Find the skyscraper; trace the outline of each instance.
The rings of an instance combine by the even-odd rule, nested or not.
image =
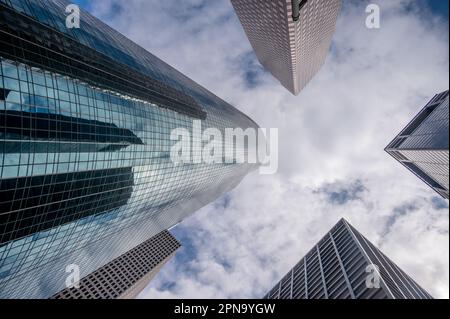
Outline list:
[[[54,295],[52,299],[134,299],[144,289],[157,273],[174,255],[180,244],[168,231],[164,231],[153,237],[122,255],[83,278],[79,282],[79,287],[75,287],[67,288]]]
[[[268,299],[432,299],[430,295],[345,220],[341,219],[332,229],[312,250],[263,298]]]
[[[247,116],[86,12],[81,10],[80,28],[69,28],[66,24],[66,8],[69,3],[64,0],[0,0],[0,298],[47,298],[65,289],[68,265],[78,266],[83,278],[156,235],[174,225],[237,185],[248,172],[257,168],[257,164],[219,163],[174,163],[171,159],[171,131],[181,128],[191,132],[192,145],[202,144],[201,137],[194,134],[193,121],[200,121],[203,128],[217,128],[223,133],[226,128],[257,128],[257,124]],[[245,153],[246,149],[236,149],[236,152]]]
[[[330,47],[341,5],[341,0],[230,0],[235,10],[260,63],[276,77],[292,94],[297,95],[301,91],[320,69],[327,57]]]
[[[432,188],[444,198],[449,200],[449,90],[434,96],[429,102],[419,113],[397,136],[386,148],[386,152],[388,153],[408,169]]]

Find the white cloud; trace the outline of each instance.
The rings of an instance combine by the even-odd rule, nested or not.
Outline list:
[[[346,218],[405,271],[436,297],[449,298],[449,208],[437,209],[432,201],[436,195],[425,185],[385,153],[383,149],[433,95],[448,88],[449,51],[448,46],[448,25],[416,10],[413,1],[378,1],[382,11],[381,30],[370,30],[363,27],[366,16],[362,1],[347,1],[339,20],[332,51],[325,66],[298,97],[292,96],[267,73],[258,72],[258,85],[252,89],[245,85],[245,70],[242,60],[251,48],[229,2],[221,0],[151,1],[127,1],[125,6],[116,0],[95,1],[93,10],[95,15],[108,18],[113,12],[109,8],[121,8],[110,24],[151,52],[249,115],[263,127],[278,127],[280,131],[280,170],[277,176],[250,175],[231,195],[228,207],[212,204],[198,212],[180,226],[188,235],[197,254],[194,260],[170,262],[141,296],[151,298],[171,297],[176,298],[260,297],[269,289],[342,217]],[[326,184],[349,185],[359,180],[365,188],[360,198],[339,205],[330,203],[324,193],[316,191]],[[415,206],[412,210],[397,216],[396,209],[405,205]],[[162,289],[167,282],[176,283],[168,289]]]

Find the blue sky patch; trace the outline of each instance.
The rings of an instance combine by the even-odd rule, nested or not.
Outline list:
[[[359,179],[351,183],[346,184],[339,182],[334,183],[325,185],[314,192],[319,193],[325,194],[329,202],[335,205],[343,205],[351,201],[362,199],[363,193],[367,190],[363,184]]]

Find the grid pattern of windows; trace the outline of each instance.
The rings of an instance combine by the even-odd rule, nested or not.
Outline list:
[[[198,103],[191,97],[159,80],[132,69],[121,60],[114,60],[90,47],[82,44],[69,35],[58,31],[48,25],[42,24],[29,17],[25,16],[10,8],[2,6],[0,12],[0,24],[3,30],[0,34],[1,52],[2,56],[10,58],[38,68],[44,69],[80,79],[94,85],[158,104],[159,106],[168,108],[184,114],[204,119],[206,114]],[[44,46],[41,44],[58,44]]]
[[[79,284],[79,288],[67,288],[52,297],[54,299],[100,299],[133,298],[137,296],[141,290],[136,288],[144,287],[153,277],[163,264],[169,260],[180,246],[180,244],[168,231],[164,231],[141,244],[117,258],[80,280]]]
[[[383,299],[392,298],[415,299],[428,299],[432,297],[358,232],[345,220],[341,220],[266,296],[265,299]],[[368,274],[367,269],[368,265],[374,265],[378,267],[380,276],[380,288],[368,288],[366,282]]]
[[[69,29],[65,25],[66,17],[65,8],[72,2],[65,0],[0,0],[0,3],[36,20],[73,39],[80,45],[84,45],[109,58],[117,62],[127,65],[130,70],[122,75],[126,75],[131,70],[135,70],[152,79],[163,83],[178,91],[186,94],[195,98],[195,100],[203,106],[208,105],[227,111],[228,107],[224,106],[225,102],[203,87],[196,83],[121,34],[91,15],[83,9],[81,13],[82,19],[82,27]],[[57,48],[61,43],[54,43]],[[76,46],[72,49],[76,50]]]
[[[434,96],[433,98],[421,111],[400,133],[387,147],[386,151],[436,191],[443,197],[449,199],[449,90]]]
[[[324,62],[328,53],[341,5],[341,0],[314,0],[302,1],[302,6],[300,10],[298,22],[293,20],[293,0],[268,0],[264,1],[256,0],[231,0],[234,8],[257,56],[262,65],[267,69],[280,81],[283,86],[296,95],[300,92],[320,69]]]
[[[258,166],[251,164],[222,163],[174,164],[169,156],[174,142],[170,137],[175,128],[184,128],[191,133],[192,145],[202,145],[202,137],[193,134],[193,120],[201,120],[202,129],[218,128],[224,136],[225,128],[256,128],[257,124],[245,115],[90,15],[82,10],[82,29],[65,29],[65,9],[68,2],[60,0],[0,0],[0,17],[12,16],[21,19],[14,30],[5,29],[9,25],[0,19],[0,40],[13,36],[15,49],[9,52],[1,42],[0,50],[0,298],[46,298],[64,289],[67,264],[77,264],[85,276],[162,231],[169,228],[236,186],[246,174]],[[112,74],[108,81],[101,72],[116,68],[124,70],[122,78],[148,85],[148,94],[123,91],[123,83]],[[81,61],[88,68],[82,69],[74,56],[67,56],[56,49],[71,43],[66,36],[77,42],[87,57],[93,55],[94,59]],[[41,26],[49,36],[39,38],[29,31],[30,18]],[[30,43],[40,48],[29,55],[24,54]],[[106,63],[103,70],[95,63],[97,57]],[[224,150],[236,147],[225,142]],[[246,153],[248,149],[236,149],[240,153]],[[162,85],[154,87],[155,80]]]
[[[291,91],[294,90],[292,80],[293,66],[290,54],[289,27],[286,19],[287,15],[287,6],[284,0],[268,1],[246,0],[232,0],[231,2],[261,64],[268,70],[287,88]]]

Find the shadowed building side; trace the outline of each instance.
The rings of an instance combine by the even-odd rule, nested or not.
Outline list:
[[[18,239],[80,220],[90,216],[102,214],[126,205],[132,194],[134,182],[132,167],[124,168],[109,169],[61,174],[14,178],[2,180],[0,184],[0,246]]]

